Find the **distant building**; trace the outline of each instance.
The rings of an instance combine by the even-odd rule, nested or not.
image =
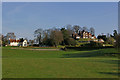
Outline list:
[[[78,33],[73,33],[72,36],[74,39],[80,39],[81,38],[80,35],[76,34]]]
[[[23,42],[23,46],[26,47],[27,47],[27,40],[24,40]]]
[[[9,42],[9,46],[20,46],[27,47],[27,40],[23,40],[23,41],[15,39],[9,39],[8,44]]]
[[[9,43],[10,46],[19,46],[20,44],[20,40],[13,39],[9,39],[8,43]]]
[[[76,39],[84,38],[85,39],[90,38],[91,39],[95,39],[96,37],[89,32],[87,31],[82,30],[84,31],[79,31],[79,33],[75,33],[75,31],[72,35],[73,38]]]
[[[83,31],[80,32],[81,37],[84,38],[91,38],[92,36],[93,35],[89,32],[83,30]]]

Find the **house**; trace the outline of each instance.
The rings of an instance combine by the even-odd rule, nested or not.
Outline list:
[[[76,33],[75,32],[72,34],[72,38],[76,39],[80,39],[80,36]]]
[[[83,30],[83,31],[80,32],[82,38],[91,38],[92,36],[93,35],[89,32]]]
[[[9,42],[9,46],[20,46],[27,47],[27,40],[21,40],[13,39],[9,39],[8,44]]]
[[[26,47],[27,47],[27,40],[24,40],[23,42],[23,46]]]
[[[96,39],[96,37],[89,32],[84,30],[83,31],[79,31],[79,33],[75,33],[75,31],[72,35],[72,36],[74,39],[78,39],[82,38],[85,39],[89,38],[92,39]]]
[[[20,44],[20,40],[14,39],[9,39],[8,43],[9,43],[10,46],[19,46]]]

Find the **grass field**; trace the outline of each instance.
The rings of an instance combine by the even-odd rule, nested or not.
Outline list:
[[[3,69],[3,78],[117,78],[118,76],[118,59],[117,57],[119,53],[113,48],[105,49],[88,50],[80,51],[75,50],[61,51],[43,51],[29,50],[11,49],[11,47],[3,47],[3,53],[2,55],[3,59],[2,63]]]

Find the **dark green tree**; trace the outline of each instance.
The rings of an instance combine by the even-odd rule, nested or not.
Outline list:
[[[116,38],[117,34],[117,30],[114,30],[113,33],[114,38]]]
[[[69,41],[68,41],[70,37],[70,35],[69,31],[64,28],[61,28],[61,31],[63,35],[63,40],[62,44],[65,45],[69,45]]]
[[[78,33],[78,32],[80,28],[80,26],[78,25],[74,25],[73,27],[75,32]]]
[[[40,29],[35,30],[34,32],[35,38],[36,36],[39,44],[40,47],[42,40],[42,38],[43,30],[39,28]]]
[[[116,39],[115,46],[119,52],[120,50],[120,34],[118,35],[116,35]]]

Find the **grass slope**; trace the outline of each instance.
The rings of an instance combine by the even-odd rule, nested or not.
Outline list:
[[[24,50],[5,48],[3,48],[3,70],[3,78],[117,78],[118,76],[118,60],[116,56],[117,52],[116,50],[112,48],[110,49],[102,49],[86,51],[78,51],[74,50],[62,51],[38,51]]]

